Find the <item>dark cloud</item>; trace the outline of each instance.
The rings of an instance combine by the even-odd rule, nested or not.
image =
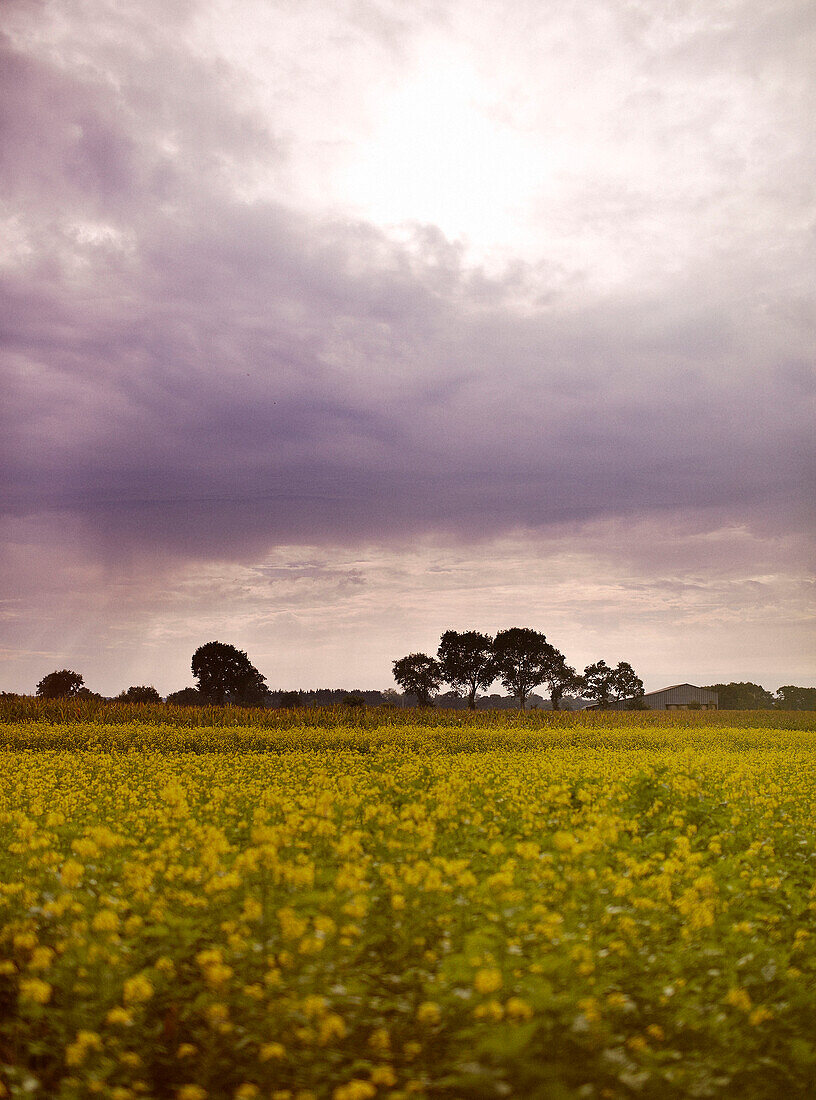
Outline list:
[[[813,16],[800,3],[775,4],[763,32],[732,5],[688,5],[689,21],[658,18],[652,5],[569,4],[560,33],[571,43],[573,21],[593,8],[585,55],[592,60],[607,40],[641,61],[619,87],[620,114],[604,139],[625,144],[640,132],[645,168],[634,180],[616,166],[565,170],[566,194],[538,196],[537,218],[553,239],[536,260],[509,255],[499,264],[479,261],[436,226],[414,223],[397,236],[327,198],[324,208],[297,198],[299,141],[320,171],[325,152],[292,106],[298,88],[318,89],[326,112],[337,102],[337,146],[344,142],[342,110],[355,110],[365,78],[406,64],[421,25],[463,36],[458,5],[429,5],[406,20],[402,6],[370,2],[337,12],[315,5],[309,18],[341,21],[349,38],[322,30],[289,69],[269,67],[268,83],[211,51],[194,3],[106,6],[87,1],[59,16],[58,6],[13,4],[0,46],[0,187],[7,250],[0,271],[3,368],[1,514],[17,522],[43,516],[41,561],[51,561],[55,519],[98,564],[258,560],[273,546],[403,545],[427,537],[482,544],[522,530],[533,540],[566,527],[620,520],[657,527],[669,517],[719,529],[739,524],[793,538],[806,528],[813,483],[813,162],[806,140],[813,92],[797,43],[814,33]],[[503,48],[523,78],[527,42],[517,33]],[[361,64],[344,85],[337,76],[343,48]],[[598,245],[572,263],[564,240]],[[352,567],[330,583],[357,590],[362,583]],[[745,128],[744,105],[761,104],[753,127]],[[301,19],[301,8],[281,5],[275,17]],[[701,166],[678,178],[685,154]],[[329,60],[324,76],[313,54],[321,48]],[[618,265],[625,274],[611,281],[598,275]],[[535,30],[537,5],[521,5]],[[606,106],[591,124],[603,132]],[[16,578],[27,555],[14,553]]]

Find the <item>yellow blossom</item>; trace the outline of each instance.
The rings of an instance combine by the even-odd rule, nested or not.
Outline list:
[[[49,983],[36,978],[25,978],[20,981],[19,993],[20,991],[20,1001],[43,1005],[50,1001],[52,993],[52,987]]]
[[[137,1003],[143,1003],[149,1000],[153,995],[154,989],[148,978],[143,974],[139,974],[125,981],[124,985],[123,996],[125,1004]]]
[[[482,994],[488,994],[499,990],[503,984],[502,974],[500,970],[493,968],[483,968],[476,973],[473,984],[476,991]]]
[[[419,1022],[423,1024],[436,1025],[441,1019],[441,1011],[438,1005],[433,1002],[424,1002],[418,1006],[416,1013],[416,1017]]]

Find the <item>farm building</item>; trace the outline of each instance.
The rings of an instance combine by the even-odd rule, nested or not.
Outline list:
[[[641,699],[641,705],[645,708],[654,710],[687,709],[691,708],[696,709],[718,709],[718,696],[717,692],[685,683],[672,686],[656,691],[645,693]],[[634,700],[624,700],[612,704],[610,709],[628,709]],[[597,703],[586,709],[598,709]]]

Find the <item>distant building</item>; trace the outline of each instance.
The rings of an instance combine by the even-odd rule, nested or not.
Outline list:
[[[627,699],[612,703],[609,709],[629,709],[633,704],[637,707],[654,710],[693,709],[718,709],[718,692],[685,683],[671,686],[657,691],[645,693],[639,700]],[[599,709],[597,704],[593,704],[585,709]]]

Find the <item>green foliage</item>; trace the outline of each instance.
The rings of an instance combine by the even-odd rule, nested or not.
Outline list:
[[[750,682],[733,682],[726,684],[707,685],[706,689],[718,692],[718,709],[734,710],[753,709],[771,709],[774,705],[773,695],[761,686]]]
[[[799,687],[792,685],[780,686],[776,693],[776,706],[783,710],[816,710],[816,687]]]

